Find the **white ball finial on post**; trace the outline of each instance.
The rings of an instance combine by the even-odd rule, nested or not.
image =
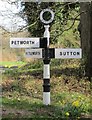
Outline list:
[[[44,25],[45,28],[44,37],[48,38],[47,39],[47,44],[48,48],[50,43],[49,42],[50,35],[49,28],[51,26],[47,25]]]

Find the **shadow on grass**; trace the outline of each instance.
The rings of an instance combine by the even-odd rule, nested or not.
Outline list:
[[[30,98],[30,100],[26,99],[9,99],[5,97],[3,97],[2,106],[3,104],[2,114],[3,112],[2,116],[2,120],[19,120],[17,119],[21,120],[26,119],[24,120],[29,120],[31,119],[36,120],[43,119],[45,120],[50,119],[55,120],[53,119],[58,120],[56,119],[60,120],[58,119],[63,120],[77,120],[81,114],[81,112],[79,113],[79,111],[75,111],[77,112],[73,113],[73,110],[71,116],[65,116],[65,114],[67,111],[68,110],[71,114],[71,110],[70,112],[69,109],[64,108],[64,107],[59,105],[58,103],[58,105],[54,104],[50,105],[47,106],[43,105],[42,100]],[[91,120],[90,116],[89,118],[85,118],[85,116],[83,116],[83,120]],[[58,96],[58,99],[65,99],[60,97],[62,96]],[[82,120],[82,116],[81,119],[78,120]],[[78,112],[77,114],[74,113]],[[61,97],[66,97],[64,96],[63,96]],[[72,111],[72,106],[71,109]],[[71,117],[72,115],[72,119]]]
[[[32,99],[32,101],[30,102],[26,101],[28,100],[23,100],[19,101],[15,99],[16,100],[10,100],[6,98],[3,98],[3,106],[5,106],[2,112],[3,113],[2,116],[3,119],[7,119],[7,120],[9,119],[10,120],[10,118],[18,118],[16,119],[20,118],[19,119],[25,118],[29,119],[27,118],[33,118],[34,120],[38,118],[61,118],[62,114],[62,112],[61,108],[51,105],[46,106],[41,103],[41,101],[38,101],[38,103],[36,99],[36,101]]]
[[[52,69],[51,72],[52,75],[57,77],[58,76],[64,75],[69,76],[81,77],[81,73],[79,69],[80,68],[66,68],[62,69],[54,68],[56,69]]]
[[[79,68],[52,68],[51,71],[51,76],[53,76],[58,77],[62,75],[71,76],[80,77],[80,78],[84,76]],[[34,77],[35,78],[37,78],[42,79],[43,71],[44,70],[40,70],[34,69],[35,70],[30,70],[22,72],[21,73],[21,74],[30,75]]]

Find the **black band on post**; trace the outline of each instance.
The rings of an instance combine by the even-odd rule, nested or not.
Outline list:
[[[47,38],[43,37],[45,38],[40,38],[40,48],[47,48]]]
[[[50,79],[43,79],[44,82],[43,87],[43,92],[50,92]]]
[[[50,60],[44,60],[46,59],[43,60],[44,64],[49,64],[50,62]]]
[[[50,60],[51,58],[55,58],[55,48],[49,48],[49,56]]]
[[[55,58],[55,48],[47,48],[43,49],[42,53],[42,57],[47,60],[53,58]]]

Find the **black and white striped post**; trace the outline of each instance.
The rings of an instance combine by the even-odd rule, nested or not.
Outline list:
[[[44,27],[45,27],[44,37],[47,37],[47,46],[44,51],[45,51],[45,54],[43,62],[44,62],[43,71],[43,104],[48,105],[50,104],[50,58],[49,60],[48,55],[49,41],[50,36],[49,29],[49,25],[45,25]]]
[[[50,65],[49,50],[49,42],[50,44],[49,39],[50,37],[49,26],[50,28],[49,24],[53,21],[54,17],[54,14],[52,10],[48,9],[44,9],[40,14],[40,20],[45,24],[44,27],[45,28],[44,37],[47,38],[47,47],[44,48],[44,52],[45,50],[44,55],[45,53],[43,61],[44,62],[43,71],[43,104],[46,105],[50,105]],[[52,15],[51,16],[50,20],[46,21],[48,20],[44,20],[43,15],[45,13],[48,12]]]

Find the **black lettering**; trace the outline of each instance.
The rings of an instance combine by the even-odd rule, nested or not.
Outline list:
[[[23,41],[23,44],[26,44],[26,41]]]
[[[40,52],[26,52],[27,55],[40,55]]]
[[[69,53],[72,55],[72,52]]]
[[[30,53],[31,56],[32,54],[32,52],[28,52]]]
[[[61,57],[62,56],[62,52],[60,52]]]
[[[29,41],[30,43],[31,45],[31,41]]]
[[[30,42],[30,44],[34,44],[36,42],[32,41],[28,41],[28,45]]]
[[[73,55],[76,55],[76,52],[73,52]]]
[[[32,44],[36,43],[33,41],[32,41],[31,40]]]
[[[66,52],[63,52],[64,57],[66,54]]]
[[[11,41],[11,44],[15,44],[15,41]]]
[[[26,55],[30,54],[28,53],[30,52],[26,52]]]
[[[40,55],[40,52],[38,52],[38,55]]]
[[[67,52],[67,55],[69,55],[69,52]]]
[[[33,51],[33,55],[36,55],[38,53],[34,52]]]
[[[77,55],[80,55],[80,52],[77,52]]]
[[[29,44],[29,41],[27,41],[27,44]]]
[[[19,44],[19,41],[17,41],[17,44]]]
[[[20,41],[20,44],[23,44],[23,41]]]

